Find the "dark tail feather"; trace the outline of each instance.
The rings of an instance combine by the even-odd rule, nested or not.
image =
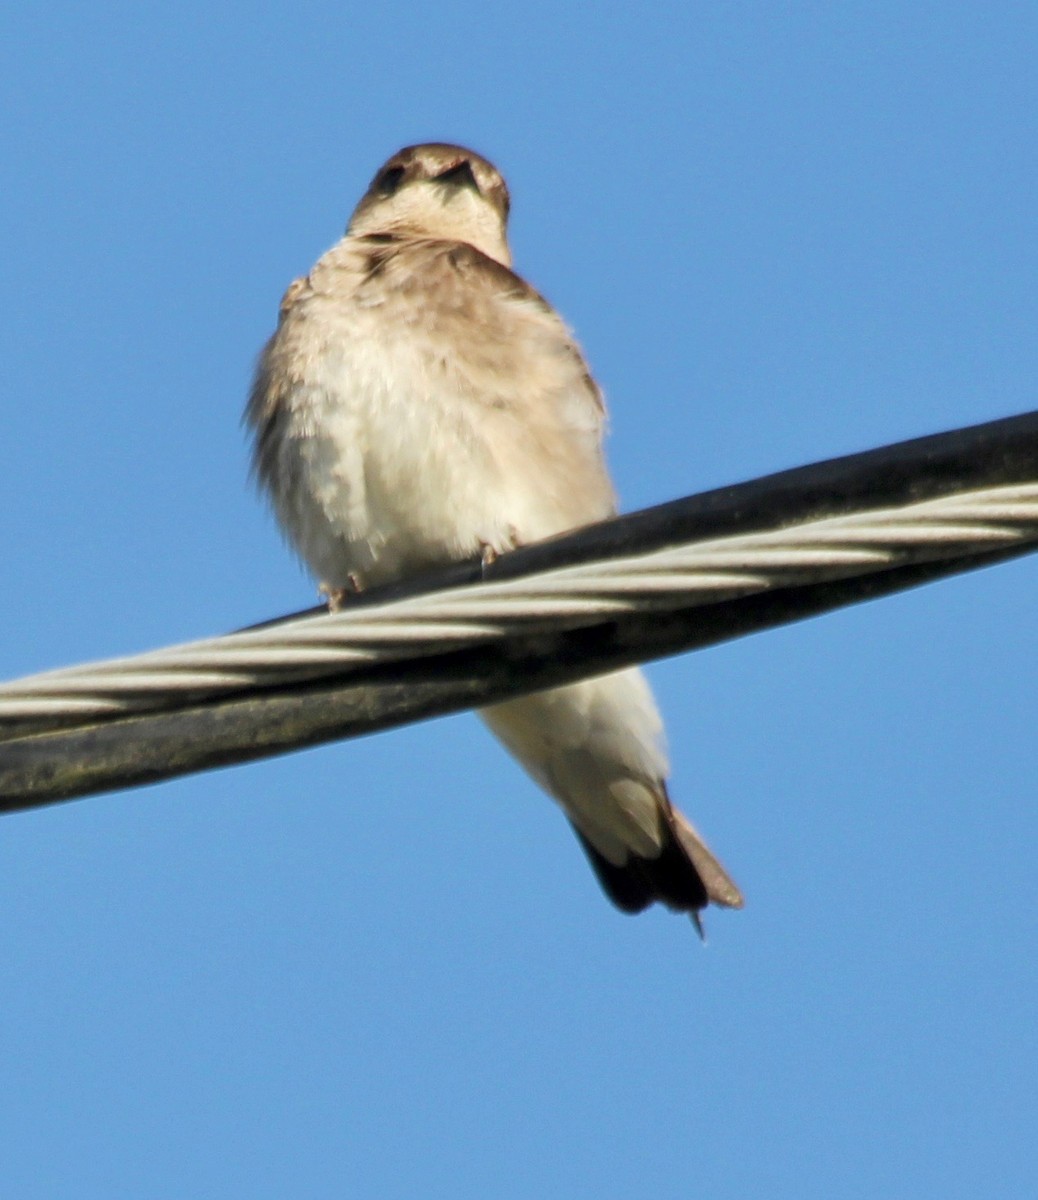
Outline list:
[[[653,858],[643,858],[631,854],[625,864],[619,866],[607,861],[579,830],[575,830],[603,889],[615,905],[624,912],[638,913],[657,900],[675,911],[688,912],[699,927],[698,912],[711,903],[725,907],[742,908],[743,898],[737,886],[689,823],[666,801],[661,806],[666,837],[661,853]]]

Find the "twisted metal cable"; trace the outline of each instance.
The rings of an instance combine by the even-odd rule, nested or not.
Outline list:
[[[587,562],[502,581],[490,581],[278,624],[123,658],[57,670],[0,685],[0,737],[22,737],[60,725],[67,728],[138,713],[174,710],[234,694],[330,676],[342,677],[368,667],[507,639],[515,634],[581,628],[623,612],[683,610],[780,588],[863,576],[911,563],[922,563],[1038,541],[1038,482],[1028,482],[971,490],[936,499],[805,522],[777,530],[692,541],[662,549]]]

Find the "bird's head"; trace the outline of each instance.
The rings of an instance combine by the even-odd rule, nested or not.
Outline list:
[[[506,266],[512,261],[505,233],[510,200],[504,179],[492,164],[472,151],[454,145],[435,143],[406,147],[391,157],[379,170],[349,221],[349,235],[402,234],[467,242]]]

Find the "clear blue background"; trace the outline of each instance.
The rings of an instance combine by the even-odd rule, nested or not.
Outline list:
[[[565,823],[469,714],[313,752],[4,819],[0,828],[0,1192],[9,1197],[662,1197],[970,1197],[1032,1194],[1038,1170],[1036,1036],[1035,561],[1024,561],[653,667],[674,753],[674,789],[747,891],[745,912],[709,916],[710,946],[666,911],[625,919],[603,900]],[[0,28],[2,363],[0,673],[6,676],[203,636],[311,603],[314,592],[247,483],[239,418],[250,371],[285,285],[338,237],[355,199],[386,155],[414,140],[458,139],[496,160],[512,184],[516,262],[574,324],[612,404],[611,463],[629,509],[804,462],[1031,409],[1037,404],[1038,9],[1021,3],[567,4],[63,4],[42,0],[7,13]]]

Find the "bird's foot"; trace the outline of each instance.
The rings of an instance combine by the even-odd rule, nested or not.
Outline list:
[[[362,584],[358,577],[351,573],[348,577],[348,586],[340,588],[335,588],[330,585],[323,583],[319,586],[319,594],[325,598],[329,611],[334,612],[340,611],[348,605],[349,601],[358,595],[363,589]]]
[[[513,525],[509,525],[505,546],[500,547],[490,542],[481,539],[479,543],[481,550],[481,565],[484,576],[487,568],[499,558],[501,554],[517,548],[520,543],[517,529]]]

